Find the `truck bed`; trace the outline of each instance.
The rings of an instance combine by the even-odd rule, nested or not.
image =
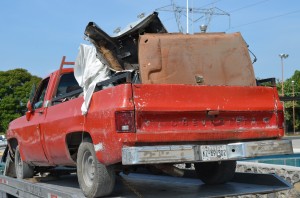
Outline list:
[[[200,180],[193,177],[192,171],[187,170],[186,173],[187,176],[183,178],[177,178],[169,176],[164,176],[153,175],[146,173],[136,173],[127,175],[121,174],[117,178],[116,185],[114,190],[110,197],[183,197],[218,197],[233,196],[249,194],[261,194],[274,192],[291,189],[291,185],[286,182],[276,175],[269,174],[237,173],[232,181],[226,184],[215,186],[204,185]],[[62,176],[58,178],[36,178],[36,181],[20,180],[4,176],[0,176],[0,195],[5,198],[7,193],[16,197],[29,198],[37,198],[46,197],[57,198],[61,197],[78,198],[84,197],[79,187],[75,173],[67,176]]]

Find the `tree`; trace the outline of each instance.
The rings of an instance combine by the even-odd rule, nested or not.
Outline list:
[[[0,71],[0,132],[4,132],[7,129],[9,122],[18,117],[22,116],[26,110],[26,105],[29,98],[29,94],[33,84],[36,84],[40,82],[41,78],[30,74],[27,70],[18,68],[13,70],[4,71]]]
[[[293,90],[293,86],[294,88],[294,92],[295,96],[300,96],[300,71],[296,70],[291,78],[288,78],[284,83],[284,95],[287,96],[292,96]],[[293,101],[287,101],[289,102],[285,102],[285,117],[286,121],[287,131],[293,131]],[[300,101],[295,101],[295,127],[296,131],[300,132]],[[281,83],[278,82],[277,85],[278,92],[281,93]],[[294,81],[294,83],[291,82]]]

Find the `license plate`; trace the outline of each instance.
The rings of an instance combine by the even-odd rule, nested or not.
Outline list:
[[[200,148],[203,162],[204,161],[221,160],[227,159],[227,150],[226,145],[201,145]]]

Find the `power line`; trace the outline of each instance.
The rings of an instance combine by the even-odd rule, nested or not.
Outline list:
[[[192,21],[192,23],[196,22],[199,20],[204,18],[206,21],[206,25],[208,26],[212,18],[212,16],[217,15],[225,15],[229,17],[230,17],[230,14],[216,7],[209,8],[207,9],[201,8],[197,8],[191,7],[193,8],[187,7],[189,8],[185,7],[178,6],[176,5],[174,0],[171,0],[171,5],[164,6],[156,9],[156,11],[162,11],[173,12],[174,14],[177,25],[180,32],[183,32],[183,28],[181,22],[181,16],[185,16],[187,19],[187,21],[190,20]],[[198,19],[194,20],[193,15],[196,14],[201,15]],[[188,13],[192,13],[192,19],[191,19],[188,17]],[[214,3],[218,1],[222,1],[220,0],[215,0]]]
[[[294,11],[283,14],[270,17],[258,20],[243,24],[229,28],[230,29],[232,29],[244,26],[253,24],[265,21],[270,20],[281,17],[292,14],[300,12],[300,10],[295,10],[297,11]]]
[[[253,4],[249,4],[249,5],[236,9],[229,12],[230,13],[236,12],[241,10],[244,9],[255,6],[259,4],[263,3],[267,1],[270,1],[268,0],[263,0],[258,2],[257,2]]]
[[[215,0],[214,2],[204,5],[199,8],[203,8],[208,6],[211,5],[212,5],[220,1],[223,1],[221,0]]]

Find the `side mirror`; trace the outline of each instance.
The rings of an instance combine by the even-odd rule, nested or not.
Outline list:
[[[26,119],[28,122],[30,118],[32,113],[32,105],[30,101],[30,99],[27,103],[27,110],[26,115]]]

